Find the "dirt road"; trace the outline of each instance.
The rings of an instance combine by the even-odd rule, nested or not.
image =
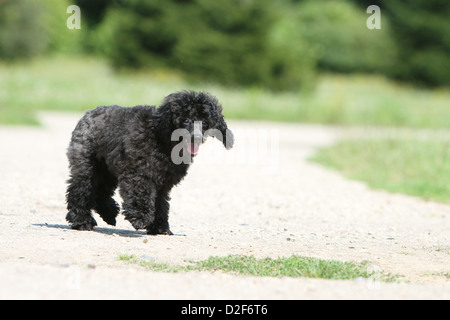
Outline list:
[[[344,132],[336,128],[251,122],[230,122],[230,128],[235,131],[236,146],[228,152],[216,141],[212,140],[203,145],[187,177],[172,193],[170,221],[174,236],[148,236],[142,231],[136,231],[120,216],[116,227],[107,226],[96,214],[98,226],[92,233],[71,230],[65,220],[65,192],[68,170],[65,152],[72,131],[80,115],[45,113],[41,116],[44,128],[0,127],[0,298],[64,298],[229,299],[345,299],[349,298],[386,299],[450,299],[450,280],[444,275],[450,271],[450,206],[369,189],[362,183],[347,180],[338,173],[308,162],[307,158],[316,148],[331,143]],[[349,261],[369,260],[373,267],[401,275],[408,283],[394,284],[381,283],[368,280],[340,281],[308,279],[243,277],[220,273],[195,272],[174,274],[151,272],[117,259],[120,254],[133,254],[144,259],[179,264],[216,255],[240,254],[267,257],[298,255]]]

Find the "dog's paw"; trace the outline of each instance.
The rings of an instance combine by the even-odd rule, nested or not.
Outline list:
[[[149,214],[143,214],[137,211],[129,210],[125,211],[124,210],[125,219],[129,221],[136,230],[143,229],[144,229],[151,224],[154,220],[154,216]]]
[[[116,219],[113,217],[102,217],[105,222],[110,225],[115,226],[116,226]]]
[[[147,229],[147,234],[152,235],[173,235],[173,234],[167,225],[166,227],[161,226],[157,226],[151,225],[145,229]]]
[[[71,228],[75,230],[86,231],[92,231],[97,224],[96,225],[96,221],[94,224],[90,223],[77,224],[73,224],[72,223]]]
[[[76,215],[73,211],[69,211],[66,217],[66,219],[70,224],[72,229],[79,230],[91,231],[97,224],[96,220],[89,214],[91,213],[80,215]]]
[[[143,221],[140,219],[128,219],[132,225],[136,230],[143,229],[148,225]]]
[[[90,217],[92,218],[88,221],[81,222],[77,222],[71,223],[71,228],[76,230],[85,231],[92,231],[97,224],[97,223],[94,218]]]

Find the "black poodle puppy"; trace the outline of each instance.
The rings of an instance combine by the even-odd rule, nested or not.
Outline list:
[[[146,229],[148,234],[171,234],[168,221],[170,190],[183,179],[194,156],[198,153],[200,144],[204,142],[207,136],[213,136],[221,140],[227,149],[233,148],[234,138],[224,119],[221,106],[215,97],[203,92],[184,91],[168,95],[158,109],[153,106],[139,106],[128,108],[117,106],[102,106],[87,112],[78,123],[73,133],[67,154],[69,160],[71,175],[66,197],[68,212],[66,218],[73,229],[92,230],[97,224],[91,214],[93,208],[108,224],[115,225],[120,208],[112,197],[114,191],[118,186],[123,200],[122,208],[125,219],[129,220],[135,229]]]

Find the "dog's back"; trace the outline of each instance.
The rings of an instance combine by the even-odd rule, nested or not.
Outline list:
[[[129,132],[131,128],[136,129],[142,121],[142,119],[152,117],[156,107],[150,106],[123,107],[116,105],[110,106],[100,106],[92,110],[87,111],[83,117],[79,121],[75,129],[72,133],[72,137],[69,150],[78,144],[86,144],[90,145],[90,150],[99,152],[113,142],[124,138]]]

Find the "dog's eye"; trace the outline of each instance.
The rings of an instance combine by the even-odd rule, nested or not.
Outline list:
[[[183,123],[186,125],[187,125],[191,122],[190,121],[189,119],[185,119]]]
[[[205,128],[208,124],[209,123],[205,120],[202,120],[202,124]]]

